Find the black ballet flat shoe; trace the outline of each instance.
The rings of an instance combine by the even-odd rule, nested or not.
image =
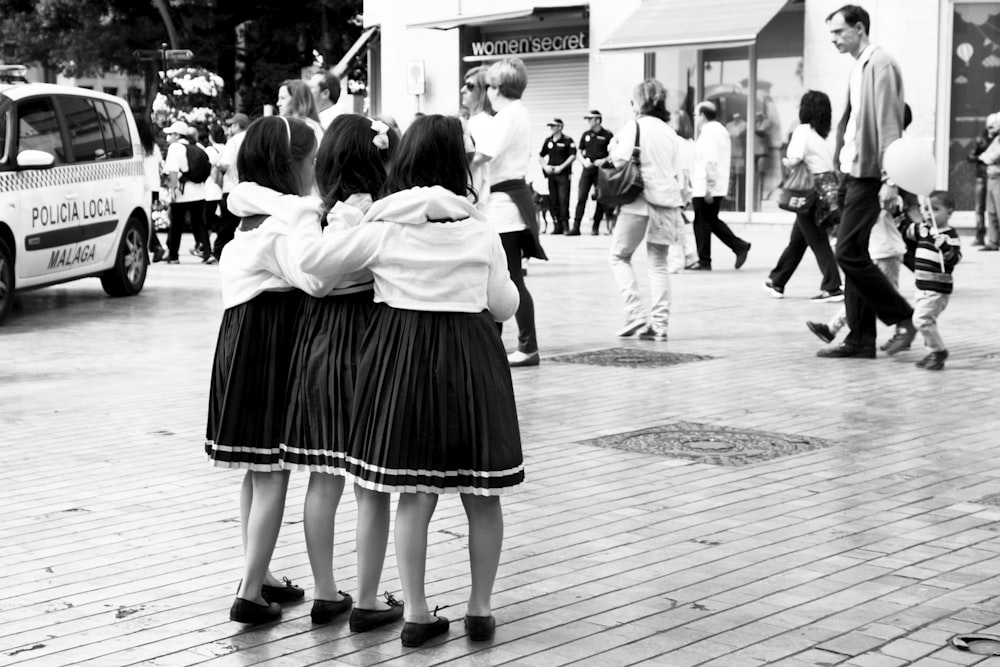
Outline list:
[[[295,585],[286,577],[283,577],[283,585],[277,586],[263,585],[261,591],[262,596],[266,601],[282,603],[292,602],[303,599],[305,592],[302,588]]]
[[[342,595],[343,599],[339,601],[332,601],[317,599],[314,600],[310,614],[313,624],[325,624],[331,622],[333,618],[349,610],[353,604],[353,600],[350,595],[341,591],[337,591]]]
[[[253,625],[257,625],[274,621],[279,620],[282,614],[282,609],[279,604],[272,602],[265,605],[261,605],[245,599],[237,597],[234,602],[230,610],[230,620],[236,622]]]
[[[450,623],[448,619],[444,617],[437,617],[430,623],[425,623],[405,622],[401,634],[401,639],[403,647],[419,647],[432,638],[447,633],[449,628]]]
[[[404,603],[397,601],[390,593],[384,593],[389,608],[384,610],[368,610],[355,607],[350,614],[349,627],[352,632],[366,632],[397,621],[402,618]]]
[[[466,615],[464,618],[468,638],[473,641],[486,641],[491,640],[494,636],[496,624],[495,619],[492,615],[486,616],[476,616]]]

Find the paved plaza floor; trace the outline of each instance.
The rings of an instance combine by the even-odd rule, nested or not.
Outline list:
[[[243,474],[209,466],[202,449],[210,366],[221,313],[217,271],[183,252],[181,266],[153,265],[141,296],[109,300],[94,279],[27,293],[0,333],[0,446],[5,470],[0,488],[0,665],[211,665],[594,665],[830,666],[877,667],[967,665],[990,659],[951,647],[950,638],[967,633],[1000,634],[1000,391],[1000,255],[969,248],[956,271],[956,293],[939,326],[952,354],[941,373],[915,368],[922,346],[889,358],[833,360],[814,356],[823,345],[803,326],[807,319],[827,320],[840,306],[810,301],[819,288],[819,272],[809,254],[779,301],[761,288],[788,235],[786,225],[734,225],[753,245],[746,267],[734,271],[732,253],[715,242],[714,271],[672,275],[674,298],[668,343],[615,338],[624,316],[607,260],[609,236],[543,237],[551,261],[530,263],[527,280],[536,302],[542,365],[513,370],[528,481],[504,502],[507,536],[494,598],[498,628],[493,642],[471,643],[461,626],[468,594],[467,525],[457,496],[444,497],[431,524],[427,585],[429,602],[454,620],[449,634],[418,649],[403,649],[398,626],[352,635],[344,620],[318,627],[310,624],[311,579],[301,526],[306,474],[293,474],[273,570],[307,588],[304,602],[286,606],[282,622],[251,630],[227,620],[242,566],[237,498]],[[348,491],[337,515],[335,569],[340,589],[355,593],[355,501]],[[383,587],[401,597],[391,541]],[[503,332],[509,350],[516,336],[512,321]],[[912,275],[903,271],[904,294],[912,292]],[[645,290],[645,257],[635,257]]]

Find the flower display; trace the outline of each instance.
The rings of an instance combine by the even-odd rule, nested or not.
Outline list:
[[[217,120],[223,107],[224,82],[220,76],[204,68],[192,67],[184,67],[168,70],[162,74],[159,90],[153,102],[152,113],[153,120],[159,127],[166,127],[178,120],[182,121],[190,125],[205,125]]]

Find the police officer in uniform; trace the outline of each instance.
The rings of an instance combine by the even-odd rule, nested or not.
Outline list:
[[[581,160],[583,166],[578,187],[578,200],[575,212],[573,229],[568,234],[579,235],[581,222],[584,214],[587,199],[590,195],[591,189],[597,186],[598,167],[608,161],[609,146],[613,133],[602,127],[602,113],[597,110],[591,110],[584,118],[589,122],[589,129],[585,131],[580,140],[579,149]],[[598,235],[601,221],[605,212],[604,207],[600,202],[596,202],[596,206],[591,235]]]
[[[553,135],[546,139],[540,152],[540,159],[543,173],[547,176],[553,216],[555,221],[553,234],[571,234],[569,223],[569,206],[571,167],[576,151],[573,140],[562,133],[563,121],[557,117],[547,124]]]

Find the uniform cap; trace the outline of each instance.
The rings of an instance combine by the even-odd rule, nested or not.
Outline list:
[[[553,118],[553,120],[546,124],[550,127],[555,126],[560,126],[564,125],[562,119],[558,118]]]
[[[167,128],[164,130],[164,134],[170,135],[172,134],[187,137],[190,130],[188,125],[182,121],[178,120],[173,123]]]
[[[604,118],[599,110],[594,109],[584,116],[585,119],[596,118]]]
[[[224,122],[227,125],[237,125],[242,129],[246,129],[250,123],[250,118],[245,114],[241,113],[237,113]]]

